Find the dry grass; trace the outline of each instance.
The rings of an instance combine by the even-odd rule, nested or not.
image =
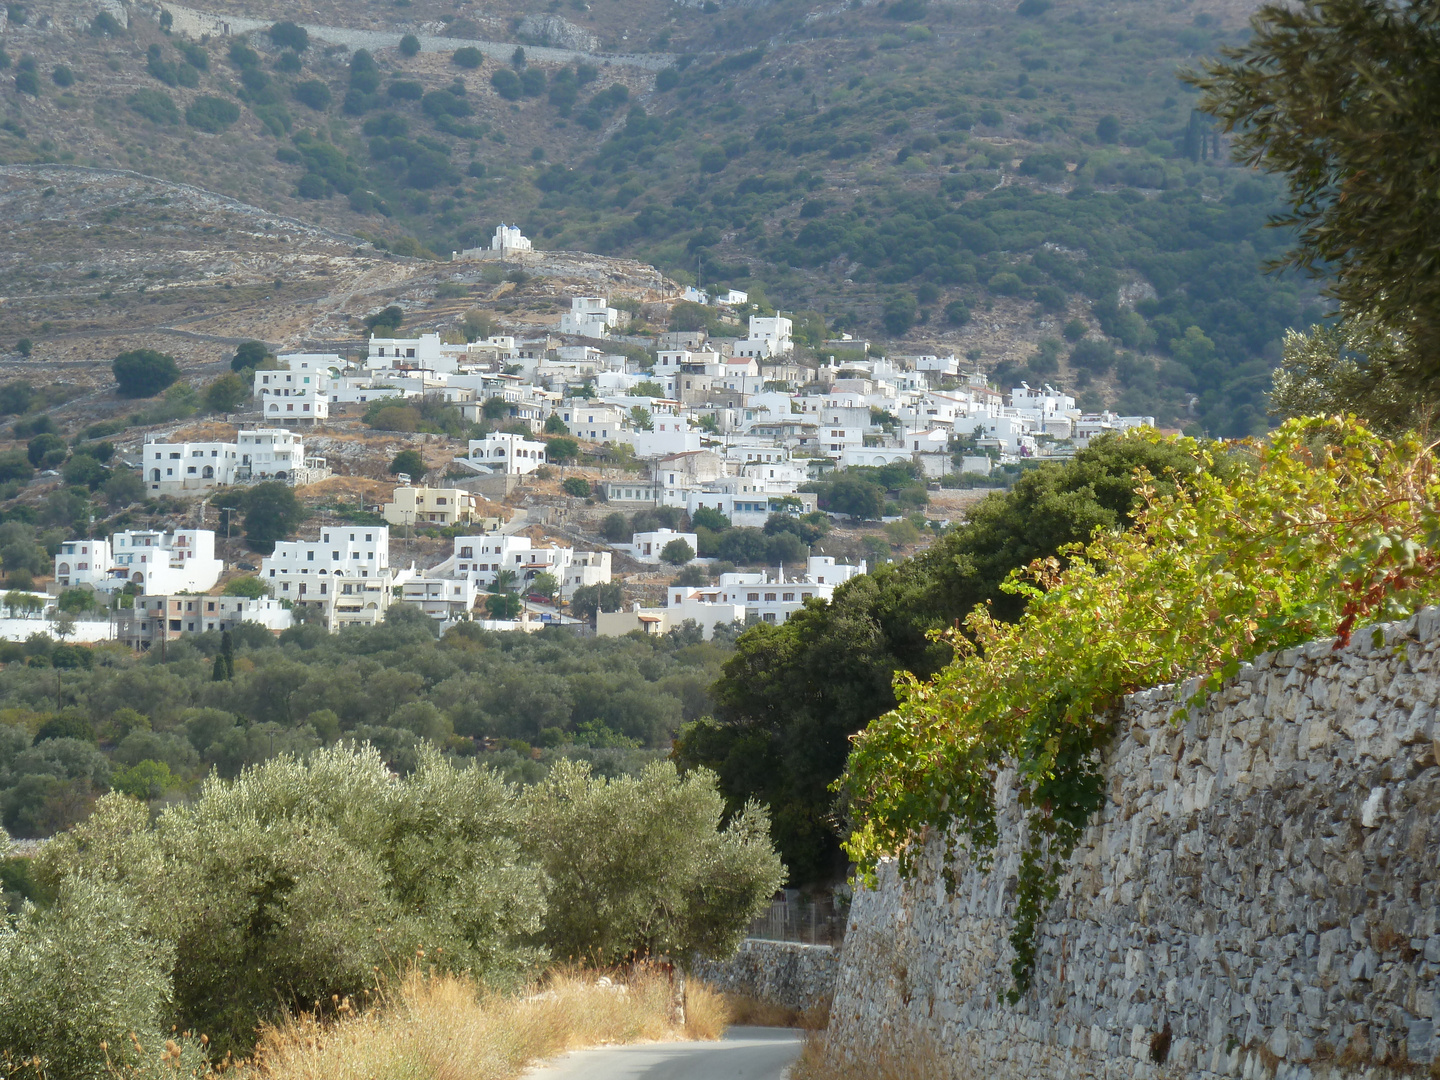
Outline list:
[[[532,1062],[579,1047],[680,1038],[714,1039],[723,1033],[727,1020],[718,995],[692,982],[687,995],[687,1022],[682,1029],[671,1021],[671,983],[663,970],[642,970],[625,984],[607,985],[593,976],[576,973],[556,974],[536,993],[513,997],[479,994],[470,982],[452,977],[407,975],[380,1006],[357,1016],[326,1020],[307,1015],[263,1030],[254,1058],[237,1070],[248,1077],[283,1080],[499,1080],[515,1076]]]
[[[810,1031],[823,1031],[828,1024],[829,1016],[829,1002],[803,1010],[738,994],[727,994],[725,997],[731,1024],[750,1026],[798,1028]]]
[[[812,1031],[807,1037],[800,1056],[790,1071],[790,1080],[944,1080],[952,1075],[933,1040],[922,1036],[898,1040],[903,1049],[896,1051],[878,1049],[853,1055],[848,1059],[829,1044],[824,1031]]]
[[[719,1039],[730,1024],[738,1022],[733,1018],[727,997],[705,984],[695,980],[687,980],[685,992],[685,1015],[684,1034],[687,1039],[708,1041]]]

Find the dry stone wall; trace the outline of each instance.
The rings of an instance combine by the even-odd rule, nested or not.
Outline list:
[[[1018,813],[1001,777],[1002,841],[989,873],[979,872],[962,846],[929,842],[924,871],[908,882],[883,866],[878,890],[857,893],[841,962],[829,1038],[846,1052],[896,1052],[927,1044],[953,1076],[1006,1080],[1195,1077],[1294,1078],[1440,1076],[1436,993],[1440,959],[1440,767],[1436,704],[1440,689],[1440,610],[1428,609],[1406,622],[1364,631],[1342,650],[1327,641],[1260,657],[1181,723],[1171,723],[1176,693],[1164,688],[1127,697],[1105,763],[1110,797],[1073,856],[1059,896],[1041,927],[1034,987],[1016,1006],[996,1001],[1008,989]],[[959,881],[950,895],[939,871],[948,857]]]
[[[720,991],[745,995],[754,999],[803,1010],[821,1006],[829,1002],[834,992],[838,965],[837,952],[830,946],[748,939],[743,942],[736,956],[723,962],[699,961],[694,974]]]

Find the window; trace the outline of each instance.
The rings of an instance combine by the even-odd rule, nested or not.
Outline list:
[[[794,602],[795,598],[795,594],[792,592],[787,592],[782,595],[782,602]]]
[[[759,602],[759,593],[747,593],[747,602]]]
[[[775,602],[777,593],[765,593],[765,602]]]

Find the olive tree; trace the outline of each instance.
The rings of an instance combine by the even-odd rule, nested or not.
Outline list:
[[[751,919],[762,911],[786,874],[770,839],[767,812],[750,802],[724,826],[725,802],[713,773],[700,769],[681,776],[671,762],[652,763],[641,775],[608,778],[592,775],[588,764],[562,760],[526,794],[526,834],[546,875],[547,914],[540,938],[555,957],[609,964],[637,957],[667,955],[683,963],[696,954],[722,959],[734,953]]]

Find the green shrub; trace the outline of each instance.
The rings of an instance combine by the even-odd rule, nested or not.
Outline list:
[[[259,598],[268,595],[268,590],[264,583],[256,576],[246,576],[233,579],[227,583],[223,591],[225,596],[238,596],[252,598]]]
[[[304,52],[309,47],[309,35],[305,28],[290,21],[282,21],[274,24],[268,31],[268,35],[273,43],[279,48],[292,50],[296,53]]]
[[[114,16],[107,12],[101,12],[92,19],[88,30],[95,37],[116,37],[123,36],[125,30]]]
[[[695,953],[718,958],[732,955],[752,918],[762,910],[784,878],[784,868],[769,841],[767,813],[756,804],[748,804],[721,829],[726,807],[713,774],[700,768],[681,777],[671,762],[652,763],[640,776],[608,779],[591,775],[588,765],[563,760],[526,795],[526,834],[538,854],[546,876],[547,915],[541,937],[554,956],[605,965],[638,956],[669,955],[680,959]]]
[[[330,90],[326,84],[318,80],[308,80],[295,86],[292,92],[293,97],[308,107],[317,111],[323,111],[329,108],[332,99]]]
[[[166,943],[147,935],[138,904],[118,886],[84,879],[66,881],[53,908],[26,911],[14,925],[0,921],[0,1046],[14,1058],[39,1058],[36,1074],[88,1080],[114,1076],[113,1069],[139,1064],[131,1032],[153,1051],[160,1051],[170,997],[169,973],[174,953]]]
[[[163,90],[151,89],[136,90],[126,98],[126,103],[131,110],[154,123],[164,125],[178,125],[181,119],[180,114],[171,96]]]
[[[502,99],[510,101],[518,100],[523,95],[523,87],[519,76],[512,70],[508,68],[500,68],[495,71],[491,78],[491,84],[495,91]]]
[[[452,62],[459,67],[472,70],[477,69],[483,65],[483,55],[477,47],[467,46],[455,50],[452,56]]]
[[[240,109],[236,103],[215,96],[208,95],[197,98],[185,111],[186,123],[200,131],[213,134],[221,132],[239,119]]]
[[[112,363],[112,370],[117,383],[117,392],[124,397],[151,397],[173,384],[179,377],[179,369],[174,357],[149,349],[138,349],[119,354]]]

